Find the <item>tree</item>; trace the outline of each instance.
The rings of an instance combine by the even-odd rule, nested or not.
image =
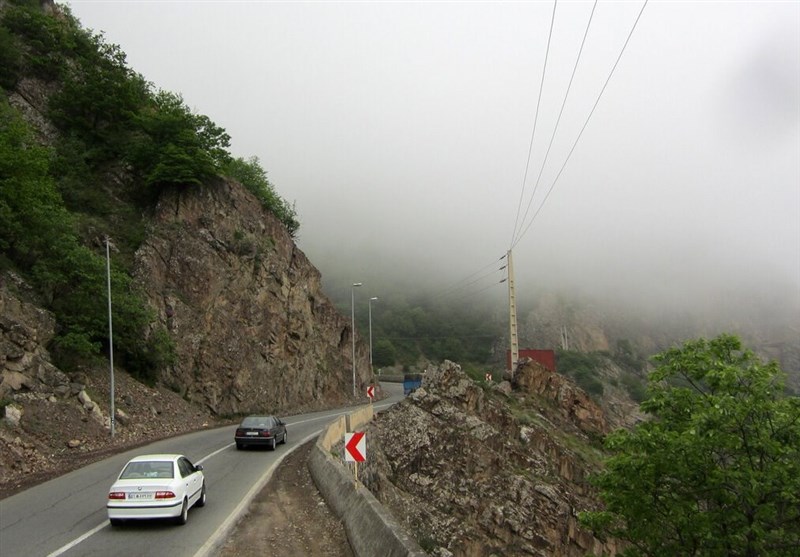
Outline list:
[[[385,367],[392,366],[395,364],[397,357],[397,351],[391,341],[383,339],[380,339],[375,342],[373,353],[373,364],[377,367]]]
[[[242,158],[232,158],[225,169],[225,174],[237,180],[259,199],[263,207],[273,213],[286,227],[291,237],[295,239],[300,224],[294,207],[285,200],[275,191],[257,157],[252,157],[246,160]]]
[[[206,116],[193,113],[185,104],[181,96],[165,91],[159,91],[150,101],[148,106],[139,112],[134,120],[141,133],[131,141],[127,158],[138,170],[147,186],[164,187],[179,185],[198,185],[208,178],[220,174],[231,160],[227,150],[230,138],[223,128],[216,125]]]
[[[800,554],[800,399],[784,395],[783,375],[775,362],[764,364],[734,336],[723,335],[712,340],[693,340],[654,357],[658,365],[649,378],[648,397],[640,406],[651,418],[630,431],[620,430],[607,437],[607,447],[612,453],[603,471],[593,478],[607,507],[604,511],[581,513],[581,520],[600,535],[608,535],[630,542],[626,555],[671,556],[792,556]]]

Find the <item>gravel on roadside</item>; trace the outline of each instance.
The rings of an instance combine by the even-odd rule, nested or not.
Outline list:
[[[316,438],[293,450],[280,464],[267,484],[251,503],[246,514],[232,532],[218,554],[221,557],[260,557],[267,555],[274,557],[354,557],[342,524],[328,507],[315,485],[308,468],[308,458]]]

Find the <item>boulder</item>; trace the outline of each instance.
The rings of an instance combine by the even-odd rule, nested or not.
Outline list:
[[[11,426],[14,427],[18,427],[23,413],[23,408],[13,404],[9,404],[4,407],[4,421]]]

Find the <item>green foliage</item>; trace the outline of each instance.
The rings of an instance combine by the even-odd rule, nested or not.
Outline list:
[[[54,181],[49,174],[50,151],[38,145],[31,131],[16,111],[4,100],[0,100],[0,248],[19,270],[27,274],[56,316],[60,331],[54,340],[53,351],[55,360],[67,370],[96,361],[102,346],[108,344],[106,263],[104,255],[97,255],[80,243],[74,229],[75,219],[66,209]],[[134,290],[130,276],[114,264],[111,275],[113,308],[115,327],[115,347],[122,360],[129,362],[142,372],[152,374],[158,369],[135,365],[140,361],[155,365],[168,364],[170,349],[160,337],[153,344],[143,337],[147,326],[152,319],[145,309],[141,295]]]
[[[6,88],[10,88],[14,86],[18,79],[22,61],[22,55],[14,35],[5,27],[0,26],[0,87]]]
[[[557,368],[559,372],[572,378],[577,382],[580,387],[588,393],[599,396],[603,394],[604,390],[603,384],[598,378],[598,371],[605,363],[605,357],[600,353],[586,353],[574,351],[558,350],[556,354]]]
[[[374,342],[373,351],[373,365],[380,368],[394,365],[397,359],[397,351],[392,342],[386,339],[381,339]]]
[[[21,55],[17,60],[22,70],[45,80],[52,80],[61,76],[63,70],[66,66],[67,54],[75,50],[76,43],[74,35],[70,31],[70,27],[57,19],[46,15],[37,4],[29,3],[19,3],[6,9],[2,21],[2,26],[10,32],[21,39],[26,48],[20,49]]]
[[[135,130],[134,117],[145,105],[150,95],[149,84],[140,76],[127,67],[125,55],[118,46],[106,44],[101,36],[93,36],[80,32],[76,32],[84,44],[82,55],[75,58],[70,70],[64,75],[60,89],[49,101],[49,116],[53,123],[66,135],[80,139],[84,144],[82,151],[86,160],[99,162],[116,159],[124,154]]]
[[[230,138],[226,132],[203,115],[195,114],[185,105],[181,96],[161,90],[148,101],[148,105],[135,116],[135,123],[141,133],[135,135],[130,144],[128,159],[135,167],[147,186],[152,188],[152,193],[157,195],[159,188],[180,185],[198,185],[209,178],[221,173],[230,160],[227,150]]]
[[[0,248],[24,266],[30,267],[41,258],[53,257],[63,241],[70,242],[71,228],[72,223],[69,215],[64,209],[59,195],[52,180],[48,175],[49,152],[37,144],[33,135],[16,110],[12,109],[4,98],[0,101]]]
[[[671,556],[792,556],[800,554],[800,399],[784,396],[782,373],[775,362],[764,364],[734,336],[724,335],[711,340],[695,340],[656,356],[658,367],[650,376],[649,397],[640,407],[652,417],[631,431],[619,430],[608,437],[606,445],[612,454],[605,470],[593,479],[606,505],[606,510],[581,514],[582,523],[599,533],[631,542],[626,555]]]
[[[647,395],[645,384],[641,378],[635,375],[626,372],[622,377],[622,384],[628,393],[632,400],[638,403],[642,402],[646,399]]]
[[[612,356],[613,361],[619,366],[625,369],[636,373],[640,373],[644,370],[646,359],[642,356],[636,353],[631,342],[627,339],[619,339],[616,345],[616,349]]]
[[[226,166],[224,173],[238,181],[257,197],[262,206],[274,214],[286,227],[291,237],[295,238],[299,229],[299,224],[295,208],[279,196],[270,182],[257,157],[252,157],[246,160],[242,158],[233,158]]]
[[[123,50],[82,28],[66,6],[58,5],[57,16],[43,10],[37,0],[7,0],[0,11],[0,85],[6,90],[14,87],[23,75],[53,82],[46,115],[59,132],[53,150],[41,147],[24,121],[0,93],[0,266],[24,274],[56,316],[59,331],[51,346],[55,360],[67,370],[96,362],[109,348],[104,250],[96,246],[104,231],[113,230],[118,252],[113,252],[111,271],[115,357],[133,373],[146,380],[156,379],[159,370],[175,362],[174,347],[167,332],[152,325],[154,318],[130,277],[133,255],[144,237],[143,211],[154,204],[163,188],[194,186],[226,172],[239,178],[277,215],[294,236],[299,226],[294,208],[276,195],[256,159],[234,163],[229,155],[229,135],[206,116],[192,112],[180,96],[164,91],[154,92],[151,84],[128,67]],[[258,258],[266,248],[255,243],[249,249]]]

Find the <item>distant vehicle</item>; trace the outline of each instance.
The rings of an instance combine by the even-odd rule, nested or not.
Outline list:
[[[404,387],[404,394],[407,395],[413,392],[421,386],[422,376],[421,374],[405,374],[403,383]]]
[[[206,484],[202,466],[193,464],[184,455],[170,454],[152,454],[138,456],[130,460],[122,470],[118,478],[111,487],[108,494],[107,509],[108,517],[112,526],[118,526],[125,520],[156,519],[170,518],[180,525],[187,523],[189,509],[193,506],[202,507],[206,504]]]
[[[235,432],[235,441],[237,449],[241,449],[251,446],[267,446],[274,451],[278,443],[284,444],[287,440],[287,430],[286,425],[280,418],[273,416],[247,416],[237,428]]]

